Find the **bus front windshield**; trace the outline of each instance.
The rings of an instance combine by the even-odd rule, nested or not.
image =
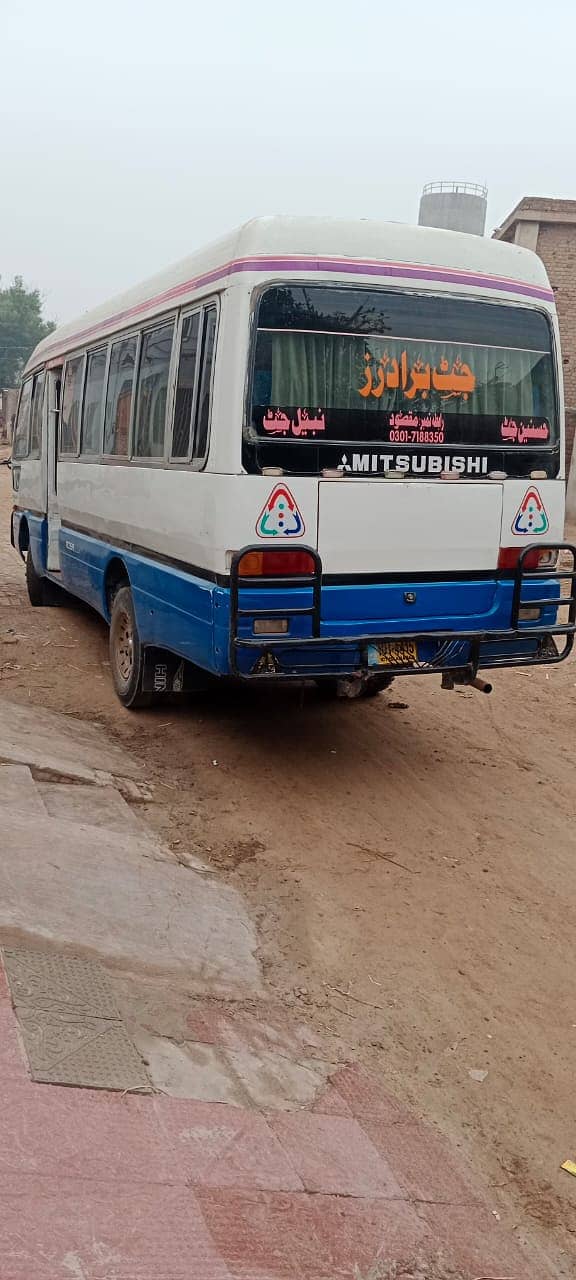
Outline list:
[[[558,441],[554,363],[549,322],[544,314],[531,307],[394,291],[302,284],[266,288],[259,298],[251,399],[244,431],[244,464],[249,471],[260,471],[263,466],[278,465],[292,474],[317,472],[336,465],[345,450],[386,448],[388,458],[400,453],[481,451],[490,457],[490,470],[502,466],[508,474],[527,474],[536,465],[555,475],[558,467]]]

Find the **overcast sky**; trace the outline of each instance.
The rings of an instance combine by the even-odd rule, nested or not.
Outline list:
[[[47,316],[63,322],[256,214],[286,212],[416,221],[422,183],[441,178],[486,182],[489,188],[488,229],[498,224],[523,194],[576,197],[576,11],[571,0],[458,0],[361,0],[97,0],[4,0],[0,20],[0,273],[5,284],[16,272],[43,292]]]

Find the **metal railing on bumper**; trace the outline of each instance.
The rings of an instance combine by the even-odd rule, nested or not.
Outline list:
[[[565,660],[572,650],[576,631],[576,547],[567,543],[530,544],[521,552],[514,576],[510,627],[498,630],[434,630],[402,632],[380,631],[367,634],[331,635],[321,634],[322,565],[319,555],[309,547],[300,547],[312,557],[315,567],[314,574],[298,576],[246,577],[238,575],[240,562],[249,552],[262,552],[262,546],[251,544],[233,555],[230,574],[230,666],[232,674],[243,679],[302,680],[342,675],[348,667],[335,660],[334,653],[346,648],[354,651],[354,661],[349,665],[350,672],[380,672],[393,676],[455,672],[467,679],[474,679],[479,668],[495,668],[524,665],[551,665]],[[248,636],[237,634],[242,619],[276,618],[311,618],[311,635],[273,636]],[[262,596],[269,588],[307,588],[313,593],[310,605],[268,607],[264,597],[256,607],[244,608],[240,602],[240,590],[263,587]],[[404,645],[412,641],[419,651],[433,650],[417,661],[376,667],[369,662],[369,650],[382,645]],[[571,569],[527,570],[525,565],[530,553],[557,550],[559,556],[571,556]],[[566,621],[541,626],[521,622],[522,609],[552,608],[567,609]],[[570,582],[569,595],[535,597],[523,595],[525,587],[540,580],[557,583]],[[239,666],[239,653],[254,651],[254,663],[248,671]],[[501,653],[482,654],[482,646],[505,646]],[[517,652],[515,644],[531,641],[530,653]],[[297,652],[312,660],[290,662],[290,655]],[[564,646],[558,649],[556,636],[564,638]],[[284,549],[275,547],[274,551],[281,554]]]

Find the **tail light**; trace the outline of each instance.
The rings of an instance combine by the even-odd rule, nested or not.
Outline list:
[[[545,547],[531,549],[523,559],[523,570],[529,570],[555,569],[558,557],[558,549]],[[500,548],[498,559],[498,569],[512,571],[517,568],[520,556],[525,548],[516,547],[504,547]]]
[[[285,551],[262,550],[246,552],[241,558],[238,564],[238,573],[240,577],[287,577],[310,576],[314,575],[316,569],[315,558],[308,552],[303,550]]]

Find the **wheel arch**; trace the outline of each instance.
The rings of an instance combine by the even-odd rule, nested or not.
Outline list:
[[[113,598],[119,587],[125,585],[130,586],[130,576],[125,562],[120,556],[114,555],[109,560],[105,570],[103,591],[104,593],[104,615],[109,623],[110,622]]]

